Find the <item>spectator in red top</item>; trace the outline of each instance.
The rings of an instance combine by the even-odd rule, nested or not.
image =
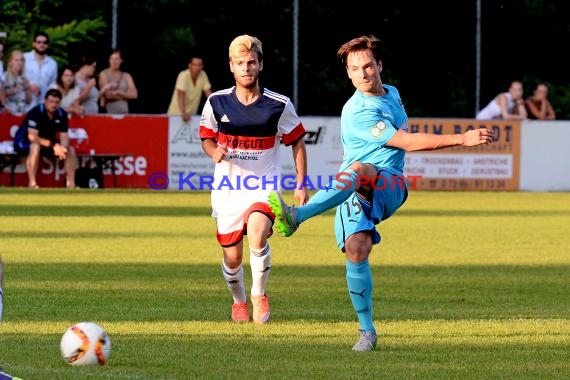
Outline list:
[[[549,90],[547,82],[542,82],[537,84],[534,90],[532,95],[525,100],[525,104],[527,111],[529,119],[548,120],[555,120],[556,116],[555,112],[551,104],[548,99],[548,92]]]

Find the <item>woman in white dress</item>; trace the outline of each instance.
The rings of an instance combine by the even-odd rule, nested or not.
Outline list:
[[[528,118],[523,97],[523,84],[519,81],[512,81],[508,91],[498,94],[493,100],[477,113],[476,119],[481,120],[501,119],[510,120],[519,120]]]

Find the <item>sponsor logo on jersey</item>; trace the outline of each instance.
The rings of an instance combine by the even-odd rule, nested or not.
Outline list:
[[[386,129],[386,125],[383,121],[379,121],[377,124],[370,129],[370,133],[372,137],[378,139],[384,133]]]

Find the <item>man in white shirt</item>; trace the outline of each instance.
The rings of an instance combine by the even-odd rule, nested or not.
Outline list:
[[[32,101],[28,106],[27,111],[39,104],[42,103],[46,93],[50,87],[51,84],[55,82],[57,78],[58,68],[57,62],[47,54],[49,42],[49,36],[44,32],[39,31],[34,34],[33,48],[31,51],[24,53],[25,64],[24,75],[30,82],[33,95]]]

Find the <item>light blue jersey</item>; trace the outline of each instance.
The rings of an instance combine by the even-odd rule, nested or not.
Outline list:
[[[407,198],[407,185],[403,175],[405,150],[386,146],[387,142],[401,129],[407,133],[408,127],[408,119],[397,88],[385,84],[383,87],[386,92],[385,96],[367,96],[357,90],[344,106],[341,115],[341,136],[344,152],[343,161],[338,174],[325,189],[320,190],[304,205],[297,208],[295,222],[299,224],[310,218],[336,206],[335,231],[338,246],[343,251],[346,239],[357,232],[371,231],[373,244],[379,243],[381,238],[375,226],[395,213]],[[356,161],[376,166],[377,174],[371,185],[372,192],[358,192],[353,190],[359,180],[355,171],[350,168]]]
[[[398,91],[394,86],[384,85],[386,92],[385,96],[366,96],[357,90],[344,106],[341,115],[341,136],[344,149],[344,154],[341,173],[357,161],[375,165],[380,178],[373,189],[371,198],[366,199],[355,191],[347,201],[337,207],[335,219],[335,232],[337,244],[343,250],[346,239],[353,234],[363,231],[371,231],[373,244],[379,244],[381,237],[375,226],[395,213],[407,198],[407,189],[403,176],[405,150],[386,146],[387,142],[394,136],[398,129],[408,131],[408,118]]]
[[[403,175],[405,151],[395,148],[384,146],[392,138],[398,129],[408,130],[408,119],[398,91],[395,87],[388,85],[382,85],[386,92],[385,96],[366,96],[357,90],[344,106],[341,115],[341,137],[344,148],[343,162],[341,166],[341,172],[357,161],[375,165],[379,171],[386,170],[396,175]]]

